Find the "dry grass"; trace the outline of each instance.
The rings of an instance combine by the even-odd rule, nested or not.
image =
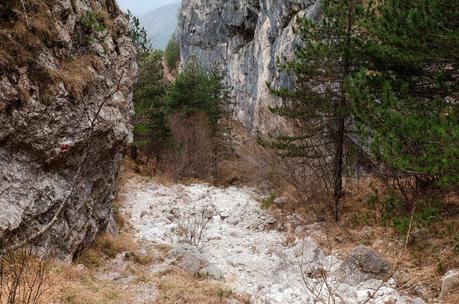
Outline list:
[[[100,236],[93,245],[83,251],[74,261],[78,264],[82,264],[90,268],[99,267],[108,259],[113,259],[119,254],[123,252],[128,252],[134,254],[138,250],[138,246],[127,233],[119,236],[104,235]]]
[[[277,169],[278,159],[272,152],[257,144],[253,138],[249,138],[242,135],[244,131],[240,129],[240,126],[234,128],[237,135],[234,145],[234,154],[228,159],[221,161],[218,179],[220,183],[224,185],[239,184],[257,186],[261,183],[266,181],[273,184],[277,181]]]
[[[61,63],[56,63],[57,68],[41,67],[38,63],[39,54],[45,48],[56,48],[58,33],[57,29],[56,18],[51,10],[54,1],[38,0],[24,0],[26,10],[24,10],[20,1],[12,0],[4,0],[0,5],[0,74],[16,67],[29,66],[31,79],[40,88],[40,99],[44,104],[52,101],[57,92],[57,83],[63,82],[67,91],[78,102],[86,92],[94,78],[95,71],[100,73],[104,67],[102,62],[88,50],[82,50],[85,52],[78,52],[74,58],[69,58],[66,50],[57,52],[56,59]],[[106,27],[113,28],[113,23],[108,13],[102,10],[99,14]]]
[[[445,304],[458,304],[459,302],[459,288],[455,288],[457,289],[452,292],[454,293],[452,293],[445,298],[444,298],[442,302]]]
[[[7,68],[13,61],[13,57],[5,50],[0,48],[0,70],[3,70]]]
[[[77,101],[80,100],[84,93],[92,82],[95,76],[93,70],[99,71],[103,68],[103,64],[93,55],[82,55],[72,60],[62,63],[59,69],[58,73],[66,88],[70,93]]]
[[[324,237],[319,237],[315,240],[323,247],[345,255],[357,245],[362,244],[374,249],[387,259],[394,265],[399,264],[396,276],[399,287],[402,291],[429,299],[435,299],[438,295],[442,276],[450,269],[457,269],[459,265],[459,200],[457,195],[450,194],[444,197],[441,205],[447,212],[443,211],[429,222],[414,222],[412,231],[408,239],[408,245],[405,250],[406,232],[397,230],[392,222],[394,218],[401,216],[397,213],[391,214],[385,225],[382,224],[385,217],[382,206],[382,200],[389,192],[379,180],[372,178],[365,178],[357,182],[346,181],[346,195],[343,201],[343,219],[338,223],[329,220],[323,227]],[[379,200],[372,202],[371,197],[376,190],[378,192]],[[418,209],[422,210],[423,206],[419,204]],[[449,302],[458,300],[453,297]]]
[[[103,304],[108,303],[117,304],[128,303],[132,299],[133,295],[125,286],[122,287],[116,283],[103,281],[98,280],[95,276],[95,272],[89,269],[67,264],[56,262],[51,273],[51,279],[54,284],[47,294],[47,299],[44,303],[75,304]]]
[[[49,279],[50,261],[47,257],[40,256],[32,247],[26,246],[0,256],[0,303],[12,303],[31,304],[44,303],[44,296],[50,285]]]
[[[244,303],[249,303],[247,299],[226,288],[220,283],[212,281],[198,279],[177,269],[175,269],[162,275],[159,281],[159,287],[160,295],[157,303],[160,304],[221,304],[226,299],[236,299]]]
[[[4,19],[0,20],[0,39],[2,42],[0,48],[0,53],[7,53],[13,60],[9,62],[11,66],[22,66],[30,62],[39,51],[46,45],[52,45],[55,41],[57,34],[56,26],[53,20],[55,19],[50,9],[50,2],[43,0],[24,0],[26,11],[23,10],[20,1],[12,0],[6,0],[0,5],[0,10],[4,10],[6,15]]]
[[[104,236],[100,237],[92,247],[88,249],[76,259],[75,263],[71,265],[56,261],[53,265],[51,273],[52,287],[47,293],[45,303],[74,304],[103,304],[107,303],[116,304],[132,303],[145,284],[152,284],[153,279],[147,271],[149,264],[155,262],[153,257],[154,249],[150,250],[149,255],[142,255],[137,251],[138,245],[131,240],[128,236],[124,235],[118,237]],[[104,271],[113,272],[118,272],[121,278],[125,278],[134,277],[135,279],[126,283],[119,282],[116,280],[106,280],[99,277]],[[117,255],[120,252],[127,252],[122,267],[117,263],[113,265],[109,262],[112,257]]]

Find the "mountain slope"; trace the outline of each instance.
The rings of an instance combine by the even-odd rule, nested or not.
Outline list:
[[[177,14],[181,3],[176,2],[178,3],[174,3],[160,7],[151,11],[140,17],[140,21],[147,31],[150,39],[152,39],[153,47],[163,49],[166,47],[168,41],[175,31],[177,26]]]

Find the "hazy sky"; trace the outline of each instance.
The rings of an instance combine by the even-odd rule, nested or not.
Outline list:
[[[127,9],[131,10],[134,14],[141,15],[149,11],[158,7],[172,3],[180,2],[180,0],[117,0],[119,4],[122,9],[127,10]]]

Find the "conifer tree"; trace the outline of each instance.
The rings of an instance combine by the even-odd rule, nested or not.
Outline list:
[[[459,6],[457,1],[441,0],[386,0],[382,2],[376,2],[368,8],[365,26],[366,39],[361,52],[367,62],[366,68],[352,78],[349,86],[354,105],[354,113],[365,140],[370,145],[376,157],[394,171],[404,176],[413,176],[421,184],[435,184],[453,188],[459,186],[459,17]]]
[[[216,178],[217,172],[217,164],[222,155],[227,148],[230,141],[230,128],[228,123],[231,117],[231,112],[232,106],[229,86],[225,82],[223,73],[218,68],[214,68],[207,71],[192,60],[186,66],[182,72],[180,72],[168,91],[167,100],[167,106],[169,114],[176,113],[180,113],[188,117],[194,114],[200,113],[204,113],[208,119],[208,123],[213,149],[213,156],[214,160],[212,165],[213,169],[212,175]]]
[[[148,34],[145,28],[141,24],[139,18],[132,14],[132,13],[129,9],[126,16],[130,25],[130,35],[135,47],[140,56],[141,55],[149,52],[152,48],[150,39],[148,38]]]
[[[139,68],[139,77],[134,89],[134,94],[133,98],[135,111],[135,119],[134,123],[135,131],[135,146],[140,149],[149,157],[153,157],[158,161],[161,159],[162,153],[171,146],[171,135],[167,120],[166,103],[165,98],[167,87],[163,76],[162,55],[162,51],[154,50],[140,56],[138,60]]]
[[[346,155],[350,150],[351,141],[349,135],[352,130],[351,117],[351,102],[348,97],[346,85],[347,78],[354,72],[360,68],[360,58],[357,53],[359,42],[359,20],[362,15],[363,8],[359,0],[324,0],[319,10],[320,14],[313,21],[305,17],[300,18],[296,30],[302,42],[297,46],[294,59],[282,63],[281,67],[294,78],[294,87],[270,88],[274,93],[282,98],[283,105],[271,110],[282,116],[295,121],[300,127],[295,135],[277,137],[272,144],[276,148],[286,157],[298,158],[310,165],[312,170],[324,181],[326,190],[330,195],[330,208],[336,220],[339,220],[340,201],[343,194],[343,179],[346,162]]]

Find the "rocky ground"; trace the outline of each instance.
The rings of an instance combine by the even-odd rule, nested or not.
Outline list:
[[[151,247],[165,249],[164,257],[142,270],[159,276],[170,267],[179,267],[193,275],[219,281],[238,293],[247,295],[251,303],[294,304],[301,303],[423,303],[422,300],[400,295],[394,279],[381,280],[389,275],[391,265],[368,248],[362,246],[356,247],[348,257],[340,257],[338,252],[324,252],[310,236],[320,237],[320,232],[313,226],[284,230],[282,225],[265,210],[260,207],[261,196],[253,189],[245,187],[218,188],[204,184],[172,184],[168,185],[134,176],[126,182],[120,194],[121,211],[128,217],[138,242],[146,253]],[[150,303],[158,297],[157,285],[148,283],[136,293],[136,303]],[[123,256],[112,261],[115,265],[99,276],[105,280],[119,280],[119,273],[123,266]],[[239,303],[234,299],[227,303]]]

